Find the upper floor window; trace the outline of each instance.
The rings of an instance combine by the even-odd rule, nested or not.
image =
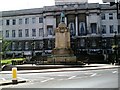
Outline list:
[[[16,36],[15,31],[16,30],[12,30],[12,37],[15,37]]]
[[[91,23],[91,33],[96,33],[97,31],[97,24],[95,23]]]
[[[73,21],[72,23],[71,21],[69,25],[70,33],[71,36],[75,36],[75,29]]]
[[[6,30],[6,37],[9,37],[9,30]]]
[[[22,37],[22,29],[19,29],[18,34],[19,37]]]
[[[118,25],[118,33],[120,33],[120,25]]]
[[[19,24],[22,24],[22,19],[19,19]]]
[[[25,29],[25,37],[29,37],[29,29]]]
[[[32,29],[32,36],[36,36],[36,29]]]
[[[105,14],[103,14],[105,13],[101,14],[101,19],[104,20],[105,20]]]
[[[109,26],[110,32],[110,33],[114,33],[114,26],[112,25]]]
[[[25,18],[25,24],[29,24],[29,18]]]
[[[109,18],[110,20],[113,19],[113,13],[109,13]]]
[[[86,33],[85,28],[85,23],[84,22],[80,22],[79,25],[79,33],[78,31],[79,35],[84,35]]]
[[[43,18],[39,18],[39,23],[43,23]]]
[[[53,35],[53,26],[47,26],[47,29],[48,35]]]
[[[43,28],[39,28],[39,36],[43,36]]]
[[[101,26],[102,30],[102,34],[105,34],[106,32],[106,25],[103,25]]]
[[[12,25],[16,25],[16,20],[14,18],[12,21]]]
[[[36,23],[36,18],[34,18],[36,17],[32,18],[32,23]]]
[[[10,20],[6,20],[6,25],[10,25]]]

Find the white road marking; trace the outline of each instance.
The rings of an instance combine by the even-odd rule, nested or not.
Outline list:
[[[56,75],[59,76],[69,76],[67,75]]]
[[[51,78],[41,81],[42,83],[45,82],[50,81],[48,80],[53,80],[55,78]]]
[[[98,74],[96,73],[95,73],[90,76],[92,77],[96,75]]]
[[[67,79],[72,79],[76,77],[77,76],[72,76]]]
[[[117,71],[113,71],[112,73],[117,73]]]

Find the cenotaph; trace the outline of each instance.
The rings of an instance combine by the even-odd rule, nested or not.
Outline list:
[[[70,31],[66,24],[64,22],[64,13],[61,13],[61,17],[60,24],[58,26],[55,31],[55,47],[52,51],[52,55],[49,57],[48,56],[47,62],[49,63],[53,63],[54,62],[55,64],[59,64],[66,63],[64,64],[70,63],[68,64],[72,63],[70,64],[75,63],[76,63],[76,55],[75,57],[72,48],[71,50],[70,41]]]

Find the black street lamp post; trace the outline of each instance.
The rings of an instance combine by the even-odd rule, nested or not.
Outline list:
[[[32,46],[32,58],[34,55],[34,39],[33,37]]]
[[[117,34],[116,36],[117,32],[115,30],[114,34],[115,32],[114,39],[114,49],[113,47],[115,56],[115,62],[118,63],[118,59],[117,56],[118,58],[117,53]]]

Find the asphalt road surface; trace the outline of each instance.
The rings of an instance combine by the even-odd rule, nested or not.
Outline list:
[[[18,77],[20,79],[26,79],[27,81],[26,83],[22,83],[15,85],[11,85],[7,86],[7,88],[118,88],[118,77],[119,75],[117,67],[116,69],[106,69],[96,70],[80,71],[75,71],[59,72],[53,72],[39,73],[35,73],[19,74]],[[9,74],[4,74],[4,78],[2,79],[8,79],[12,76]],[[6,88],[6,86],[5,87],[3,86],[2,88]]]

